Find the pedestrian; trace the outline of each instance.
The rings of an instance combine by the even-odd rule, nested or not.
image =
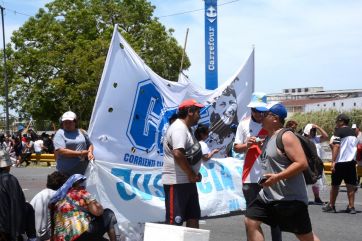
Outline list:
[[[203,161],[207,161],[212,158],[215,154],[219,152],[219,150],[218,148],[211,150],[209,148],[206,142],[205,142],[208,137],[209,133],[209,129],[207,125],[201,124],[199,124],[196,129],[194,133],[194,135],[198,142],[200,143],[202,152],[202,159]]]
[[[353,124],[352,127],[355,131],[358,142],[357,147],[357,152],[356,157],[357,165],[359,168],[362,167],[362,133],[359,127],[355,124]],[[358,176],[357,186],[359,185],[360,181],[360,177]],[[362,182],[360,185],[361,189],[362,187]]]
[[[321,209],[325,212],[336,212],[335,204],[339,191],[339,187],[343,179],[347,189],[348,205],[345,211],[346,213],[357,214],[354,205],[354,200],[356,188],[357,179],[356,166],[356,162],[355,160],[357,149],[358,140],[353,129],[348,126],[350,119],[347,115],[342,113],[336,117],[336,129],[334,135],[334,139],[332,145],[332,161],[331,168],[332,172],[331,177],[332,181],[330,193],[330,201]]]
[[[261,167],[258,158],[261,153],[260,145],[267,135],[267,131],[263,128],[261,123],[263,118],[262,112],[258,111],[256,107],[261,107],[266,106],[267,100],[266,94],[261,92],[253,92],[250,103],[246,106],[252,109],[250,118],[241,121],[238,126],[236,133],[234,144],[234,150],[235,152],[244,154],[244,162],[242,176],[242,189],[246,204],[246,209],[256,198],[262,187],[258,183],[258,181],[261,176]],[[280,229],[276,226],[271,226],[272,241],[282,240]],[[248,230],[246,226],[246,231],[248,234]]]
[[[47,176],[47,181],[46,188],[44,189],[34,196],[30,203],[33,207],[35,211],[35,222],[36,234],[40,241],[50,240],[51,236],[50,217],[50,212],[48,206],[51,198],[61,186],[65,183],[68,178],[67,176],[57,171],[55,171]]]
[[[320,144],[321,143],[329,140],[329,138],[327,132],[322,128],[315,124],[310,123],[305,126],[305,127],[303,131],[303,135],[312,141],[316,146],[317,154],[322,160],[322,156],[323,150]],[[323,181],[324,173],[323,176],[319,179],[318,179],[316,183],[312,185],[312,189],[314,197],[314,203],[317,204],[323,204],[323,202],[320,197],[320,187],[323,186]],[[317,135],[317,131],[319,134],[321,135]]]
[[[75,240],[80,241],[95,241],[104,240],[103,235],[107,232],[110,241],[116,241],[116,229],[117,221],[114,212],[108,208],[104,209],[100,203],[86,190],[85,185],[86,177],[80,174],[74,174],[58,189],[49,202],[51,220],[52,240],[57,241],[71,241]]]
[[[288,120],[285,125],[286,128],[290,128],[292,131],[296,133],[297,131],[298,124],[297,121],[293,120]]]
[[[68,111],[63,114],[61,118],[61,122],[62,128],[57,131],[53,139],[56,157],[56,166],[57,170],[61,172],[70,176],[74,174],[84,174],[87,168],[89,161],[94,159],[93,151],[94,147],[89,138],[87,133],[77,127],[77,117],[75,113],[71,111]]]
[[[30,204],[26,203],[23,191],[16,177],[9,173],[13,163],[9,156],[9,154],[5,149],[0,149],[0,241],[13,241],[22,240],[22,235],[26,234],[29,241],[36,241],[35,223],[34,210]]]
[[[291,131],[286,131],[282,136],[282,142],[285,148],[284,153],[277,149],[277,145],[276,141],[279,131],[283,128],[285,120],[287,116],[287,110],[283,104],[276,102],[269,102],[266,107],[256,108],[263,113],[262,127],[269,133],[263,144],[260,160],[262,171],[262,177],[259,182],[263,187],[255,200],[251,203],[246,211],[246,224],[248,231],[247,236],[249,241],[256,241],[264,240],[264,236],[261,227],[261,223],[265,223],[271,226],[278,226],[284,232],[289,232],[294,233],[299,240],[308,241],[319,241],[319,238],[313,233],[310,219],[308,211],[308,200],[307,191],[303,171],[309,166],[304,152],[300,142],[295,134]]]
[[[22,150],[21,157],[19,165],[20,165],[24,162],[26,162],[26,166],[28,166],[30,165],[31,155],[32,154],[34,149],[33,150],[34,145],[33,141],[32,141],[30,136],[24,135],[26,136],[23,136],[22,146]]]
[[[201,164],[201,159],[193,165],[189,163],[185,155],[186,150],[193,146],[197,141],[192,134],[191,127],[197,124],[200,118],[200,109],[204,106],[193,99],[189,99],[182,102],[178,108],[178,117],[167,130],[163,143],[164,153],[164,161],[162,173],[162,181],[165,193],[166,224],[181,225],[186,221],[186,227],[199,228],[199,221],[201,213],[196,182],[201,181],[201,175],[199,171]]]

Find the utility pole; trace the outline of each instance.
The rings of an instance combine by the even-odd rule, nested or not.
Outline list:
[[[4,18],[4,13],[3,13],[5,8],[4,7],[0,5],[2,21],[3,42],[3,58],[4,64],[3,71],[4,79],[5,97],[5,104],[6,118],[5,123],[6,133],[9,134],[10,134],[9,130],[9,115],[8,96],[8,83],[6,67],[6,56],[5,41],[5,37]]]

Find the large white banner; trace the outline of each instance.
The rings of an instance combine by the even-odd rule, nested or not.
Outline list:
[[[242,160],[227,157],[226,146],[233,141],[234,133],[231,127],[237,125],[239,121],[247,115],[247,109],[246,104],[250,101],[254,79],[254,51],[249,57],[244,66],[239,69],[236,74],[217,89],[212,91],[199,88],[186,78],[181,76],[179,82],[173,82],[163,79],[151,70],[126,42],[115,27],[114,33],[97,95],[88,132],[95,147],[94,153],[96,161],[90,165],[87,185],[89,189],[103,205],[115,211],[117,218],[122,228],[128,235],[128,240],[142,240],[142,223],[147,221],[162,222],[165,216],[164,205],[164,193],[161,181],[161,173],[163,162],[162,137],[168,126],[168,118],[177,111],[177,107],[184,99],[193,98],[206,105],[201,112],[200,122],[209,124],[211,131],[207,143],[211,149],[218,148],[222,149],[218,157],[203,164],[200,172],[203,176],[202,182],[198,183],[199,197],[203,216],[213,216],[227,213],[245,208],[245,203],[242,195],[241,184]]]

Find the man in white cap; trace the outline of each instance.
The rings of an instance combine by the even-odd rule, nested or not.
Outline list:
[[[317,153],[320,158],[322,158],[322,153],[323,151],[321,145],[319,144],[326,141],[330,139],[329,138],[327,132],[316,124],[308,123],[305,127],[303,131],[303,135],[305,136],[313,142],[316,146]],[[316,183],[312,185],[312,189],[314,196],[314,203],[317,204],[323,204],[323,202],[320,197],[319,191],[322,184],[322,176]],[[321,135],[317,135],[317,130],[320,134]]]
[[[254,92],[252,95],[251,102],[246,106],[251,108],[251,117],[240,122],[236,132],[234,144],[234,150],[235,152],[244,154],[244,162],[242,176],[242,188],[244,197],[246,201],[247,208],[253,200],[254,200],[261,189],[261,186],[257,183],[261,175],[261,167],[258,158],[261,153],[261,150],[259,144],[267,136],[267,131],[262,128],[262,121],[263,117],[262,113],[255,108],[265,107],[267,102],[266,94],[261,92]],[[278,227],[272,227],[272,240],[275,241],[281,240],[281,233]]]
[[[0,190],[1,188],[0,197],[0,240],[17,240],[22,234],[26,233],[30,241],[36,240],[35,223],[34,210],[30,204],[26,203],[23,191],[16,177],[15,177],[9,173],[13,163],[9,156],[8,152],[3,149],[0,149]]]

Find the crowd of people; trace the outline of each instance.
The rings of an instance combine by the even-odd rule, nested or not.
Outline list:
[[[349,127],[350,118],[344,114],[337,115],[335,132],[330,138],[325,130],[315,123],[310,123],[298,131],[298,123],[292,119],[286,122],[287,110],[284,105],[278,102],[267,102],[265,93],[254,92],[249,105],[251,116],[238,124],[230,153],[236,157],[242,156],[244,163],[241,181],[243,185],[242,190],[247,204],[244,222],[248,241],[256,241],[265,240],[260,224],[265,223],[271,227],[272,241],[282,240],[282,232],[293,232],[299,240],[319,241],[319,237],[313,232],[308,210],[307,188],[303,173],[308,166],[308,161],[302,146],[295,133],[299,132],[316,145],[318,156],[322,155],[321,143],[329,140],[332,153],[332,183],[329,202],[323,202],[319,196],[320,187],[325,181],[323,175],[312,187],[315,204],[321,204],[323,212],[336,212],[335,203],[342,180],[347,186],[348,204],[345,211],[355,215],[354,196],[357,186],[356,163],[362,164],[362,133],[356,125]],[[52,138],[45,134],[38,137],[35,133],[21,136],[0,136],[0,178],[1,182],[0,205],[0,241],[11,240],[102,240],[106,232],[111,241],[119,240],[120,233],[114,212],[102,206],[87,190],[85,186],[86,179],[84,175],[90,161],[94,160],[94,147],[87,133],[78,127],[76,113],[69,111],[61,116],[61,127]],[[181,225],[185,222],[187,227],[198,228],[201,213],[196,182],[202,181],[202,176],[199,172],[201,163],[209,160],[221,150],[210,150],[206,142],[210,131],[207,125],[199,124],[200,110],[205,106],[192,99],[187,99],[179,105],[177,115],[173,117],[163,139],[164,161],[162,172],[162,182],[165,194],[166,224]],[[33,153],[40,154],[44,152],[54,153],[56,158],[56,171],[48,175],[46,188],[37,194],[28,204],[25,200],[24,194],[16,178],[9,173],[11,167],[20,165],[24,162],[29,166],[29,155]],[[278,133],[280,133],[283,150],[278,147]]]
[[[32,129],[25,130],[20,130],[16,133],[12,135],[3,134],[5,133],[0,134],[0,148],[6,150],[9,154],[13,161],[13,166],[20,167],[24,162],[26,166],[30,165],[31,161],[31,154],[34,153],[38,154],[47,153],[54,154],[53,135],[48,134],[44,131],[40,136]],[[47,163],[49,167],[52,164]]]
[[[0,186],[0,241],[15,241],[26,240],[31,241],[40,240],[65,241],[82,240],[93,241],[108,240],[103,237],[106,232],[110,241],[121,240],[116,218],[113,211],[102,206],[87,190],[85,186],[86,177],[83,175],[90,161],[94,159],[93,152],[93,146],[86,132],[77,128],[77,117],[74,112],[68,111],[61,116],[61,128],[56,133],[52,142],[57,164],[56,171],[49,175],[48,174],[46,188],[33,197],[30,203],[26,202],[22,189],[16,177],[9,173],[11,167],[28,161],[23,154],[33,151],[26,151],[32,147],[35,153],[40,153],[45,150],[49,151],[44,141],[37,150],[35,142],[41,138],[34,137],[35,141],[31,139],[30,135],[25,137],[21,155],[11,155],[12,146],[6,137],[0,149]]]
[[[282,232],[293,232],[299,240],[305,240],[318,241],[319,239],[313,231],[308,210],[308,202],[307,187],[303,171],[309,168],[308,160],[301,143],[295,133],[299,133],[315,146],[317,157],[322,158],[323,150],[321,143],[329,141],[332,154],[332,183],[329,202],[322,202],[320,195],[320,188],[326,184],[324,173],[312,186],[314,197],[314,203],[321,205],[324,212],[336,212],[335,202],[340,184],[343,180],[347,187],[348,204],[345,213],[356,214],[354,203],[354,194],[358,185],[356,169],[356,163],[362,164],[362,147],[361,132],[357,125],[349,126],[350,118],[344,114],[337,115],[335,123],[336,127],[331,139],[327,132],[316,123],[310,123],[299,129],[297,121],[289,120],[286,124],[287,112],[286,106],[278,102],[267,102],[265,93],[254,92],[248,105],[251,114],[250,118],[242,120],[238,125],[232,147],[231,155],[244,160],[242,176],[243,192],[246,203],[245,223],[248,241],[254,241],[264,240],[264,235],[260,223],[268,224],[271,228],[271,234],[272,240],[282,240]],[[208,127],[199,124],[193,134],[192,127],[197,125],[203,105],[191,99],[181,103],[178,108],[178,117],[167,130],[164,142],[164,164],[162,174],[162,180],[165,192],[166,224],[181,225],[185,222],[187,227],[198,228],[198,221],[200,217],[200,208],[196,186],[196,182],[201,181],[202,177],[199,172],[201,162],[209,160],[219,149],[210,150],[205,143],[208,137]],[[197,163],[191,163],[188,156],[189,150],[194,148],[196,141],[200,142],[202,155]],[[284,150],[277,148],[277,136],[281,132],[281,140]]]

